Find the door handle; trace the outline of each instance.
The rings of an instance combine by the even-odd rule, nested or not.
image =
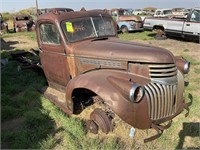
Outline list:
[[[190,26],[190,24],[186,24],[186,26]]]

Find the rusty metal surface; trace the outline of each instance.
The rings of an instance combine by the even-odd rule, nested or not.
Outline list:
[[[108,133],[111,131],[112,131],[112,125],[111,118],[108,117],[104,111],[98,108],[96,108],[90,115],[90,119],[94,121],[103,132],[107,134]]]
[[[85,11],[69,12],[57,14],[51,12],[39,16],[36,27],[38,44],[41,50],[40,55],[42,66],[50,86],[55,88],[62,87],[62,91],[65,87],[66,101],[61,104],[54,100],[52,100],[60,106],[58,107],[66,108],[71,113],[75,112],[73,104],[73,94],[74,90],[79,90],[84,89],[92,92],[99,96],[111,110],[127,123],[139,129],[148,129],[152,127],[152,123],[158,124],[170,120],[183,110],[184,102],[183,91],[184,93],[184,78],[181,67],[183,67],[183,62],[177,60],[172,53],[167,50],[160,48],[133,42],[119,40],[116,35],[93,40],[94,39],[89,39],[70,43],[63,32],[63,27],[60,26],[61,22],[71,19],[86,17],[106,17],[111,19],[110,15],[103,11],[97,10],[90,11]],[[39,28],[42,23],[50,23],[55,25],[61,39],[61,43],[57,44],[49,44],[41,42],[41,36]],[[98,110],[95,110],[91,115],[91,119],[95,120],[95,123],[100,125],[106,133],[110,130],[110,123],[105,113]],[[131,102],[129,98],[130,89],[136,84],[145,89],[145,93],[141,100],[137,103]],[[89,122],[88,125],[92,132],[96,132],[97,128],[93,122]],[[54,98],[51,94],[49,97]]]
[[[52,12],[56,14],[66,12],[75,11],[73,9],[69,8],[45,8],[43,9],[39,9],[39,15],[46,13],[48,13]]]
[[[142,20],[140,16],[132,15],[128,16],[130,15],[124,15],[120,16],[118,21],[131,21],[132,20],[133,21],[142,22]]]
[[[29,15],[15,15],[17,16],[13,16],[13,27],[15,32],[28,31],[34,31],[35,29],[35,22],[34,22],[32,17]]]
[[[87,41],[76,43],[73,44],[72,50],[69,51],[69,53],[73,52],[73,55],[77,55],[79,57],[91,57],[101,59],[115,60],[122,61],[142,62],[157,63],[174,63],[172,53],[164,49],[156,47],[151,47],[148,45],[142,45],[134,42],[130,42],[126,41],[126,42],[122,41],[117,38],[109,38],[109,39],[101,41],[91,42],[92,41]],[[136,54],[138,55],[133,55]]]
[[[96,123],[92,120],[88,120],[86,123],[87,130],[91,132],[92,133],[97,134],[98,132],[98,127]]]
[[[92,10],[90,11],[85,11],[65,12],[58,15],[57,15],[53,13],[47,13],[39,16],[38,19],[39,20],[48,19],[46,20],[51,20],[56,22],[60,22],[66,19],[82,18],[83,17],[99,17],[99,14],[102,14],[103,17],[109,17],[111,16],[103,11],[97,10]]]
[[[45,87],[41,89],[40,89],[39,93],[40,92],[53,103],[56,105],[60,108],[66,113],[70,115],[71,113],[72,115],[72,113],[66,105],[65,100],[63,97],[65,97],[65,93],[63,93],[59,91],[57,91],[57,90],[50,87]]]
[[[129,100],[126,98],[128,97],[127,93],[131,87],[131,83],[135,81],[143,86],[146,82],[147,83],[151,81],[145,78],[141,78],[138,76],[130,75],[126,74],[122,71],[106,70],[100,70],[98,71],[93,71],[86,74],[80,76],[72,80],[68,83],[68,87],[66,92],[66,96],[67,102],[70,105],[71,98],[73,89],[80,88],[86,88],[98,94],[113,111],[123,120],[131,125],[136,127],[139,128],[149,128],[151,123],[150,124],[150,119],[148,113],[148,106],[146,97],[144,97],[142,101],[136,104],[134,104]],[[113,76],[113,80],[108,78],[112,78]],[[121,90],[119,90],[119,87],[121,87]]]

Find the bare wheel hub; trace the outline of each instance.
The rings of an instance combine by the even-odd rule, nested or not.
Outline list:
[[[87,128],[87,130],[91,132],[92,133],[97,134],[98,132],[98,127],[96,123],[92,120],[88,120],[86,124]]]
[[[103,132],[107,134],[109,132],[112,130],[112,125],[111,118],[109,118],[105,111],[101,110],[100,108],[96,108],[90,115],[90,119],[94,121]]]

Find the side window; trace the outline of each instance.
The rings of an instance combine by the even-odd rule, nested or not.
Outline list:
[[[47,44],[60,44],[61,42],[59,32],[57,30],[56,26],[53,24],[41,24],[40,27],[40,35],[42,43]]]
[[[194,10],[191,15],[190,21],[193,22],[200,22],[200,11]]]
[[[160,15],[161,13],[161,11],[157,11],[156,14],[156,15]]]

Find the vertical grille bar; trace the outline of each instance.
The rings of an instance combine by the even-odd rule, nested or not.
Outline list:
[[[145,84],[146,95],[148,100],[149,108],[149,114],[151,119],[154,120],[160,119],[166,117],[173,115],[177,109],[176,98],[176,85],[166,85],[155,83],[150,83],[146,85]]]
[[[167,95],[167,102],[168,100],[167,105],[167,116],[169,116],[170,112],[170,94],[169,85],[166,85],[166,87],[167,91],[166,89]]]
[[[146,92],[144,92],[149,94],[146,94],[148,99],[149,96],[149,101],[148,102],[150,105],[150,111],[149,109],[150,114],[150,118],[153,119],[154,117],[155,112],[154,114],[154,112],[156,108],[154,107],[153,103],[154,102],[150,100],[153,99],[151,100],[155,99],[153,97],[153,93],[151,91],[151,87],[148,86],[150,85],[147,85],[145,86]]]
[[[174,110],[174,114],[175,112],[178,108],[178,104],[176,100],[177,99],[177,95],[175,95],[174,98],[174,104],[175,102]],[[177,86],[175,85],[173,89],[173,93],[177,92],[176,91]]]
[[[164,116],[167,116],[167,91],[166,86],[162,85],[164,92]]]
[[[161,85],[160,84],[156,84],[160,90],[161,94],[160,102],[161,106],[160,109],[161,107],[161,113],[159,117],[162,118],[164,115],[164,110],[163,112],[165,104],[164,97],[164,91]]]
[[[161,116],[162,109],[161,111],[162,107],[162,105],[161,101],[162,103],[161,98],[161,93],[159,89],[157,88],[156,84],[151,84],[155,91],[157,95],[157,99],[155,100],[157,103],[157,109],[158,107],[157,111],[156,115],[157,114],[156,118],[162,117]]]

